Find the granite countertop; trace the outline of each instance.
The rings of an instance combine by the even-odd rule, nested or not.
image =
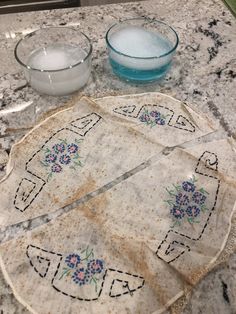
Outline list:
[[[56,10],[5,15],[0,17],[0,165],[0,178],[4,176],[6,165],[11,147],[16,142],[29,130],[49,112],[56,110],[72,100],[72,96],[62,97],[52,97],[39,95],[27,85],[22,72],[14,58],[14,47],[17,41],[25,34],[41,27],[60,25],[72,26],[82,31],[89,36],[93,44],[93,69],[91,77],[86,87],[75,96],[83,94],[94,98],[107,95],[116,95],[158,91],[165,93],[192,104],[198,109],[219,121],[219,132],[214,136],[220,138],[227,135],[236,138],[236,116],[235,111],[236,87],[236,20],[220,0],[178,0],[152,0],[140,2],[81,8]],[[146,16],[164,21],[173,26],[178,33],[180,42],[175,59],[174,64],[164,80],[155,84],[139,86],[123,82],[113,75],[108,62],[104,37],[107,29],[115,22],[122,19],[141,16]],[[197,285],[183,313],[225,313],[236,313],[236,255],[232,254],[225,263],[220,265]],[[0,313],[6,314],[19,313],[29,313],[15,300],[11,290],[7,285],[0,272]],[[31,222],[26,222],[19,227],[14,225],[10,230],[1,232],[0,241],[8,234],[15,234],[34,227]],[[48,218],[44,216],[40,223],[46,222]]]

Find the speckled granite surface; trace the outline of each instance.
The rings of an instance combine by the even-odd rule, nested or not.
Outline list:
[[[27,86],[20,68],[15,61],[13,52],[16,42],[26,33],[43,26],[60,25],[71,25],[85,32],[92,40],[94,49],[93,54],[93,71],[88,85],[78,93],[96,97],[108,95],[139,93],[151,91],[159,91],[189,102],[219,121],[220,127],[217,137],[228,135],[236,137],[236,111],[235,107],[236,91],[236,61],[235,57],[236,45],[236,21],[221,1],[207,0],[183,0],[177,1],[169,0],[150,1],[84,8],[58,10],[30,13],[6,15],[0,17],[0,149],[0,177],[4,175],[5,167],[12,144],[18,140],[44,116],[46,112],[59,108],[71,100],[71,96],[56,98],[39,95]],[[141,86],[131,85],[121,81],[112,74],[107,58],[104,36],[109,26],[118,20],[138,16],[154,17],[163,20],[174,27],[178,33],[180,42],[173,67],[164,80],[156,84]],[[232,255],[228,261],[207,276],[196,288],[183,313],[217,313],[221,314],[236,313],[235,297],[236,293],[236,255]],[[28,313],[14,298],[10,289],[0,274],[0,314]],[[25,222],[19,229],[30,229],[39,223],[35,222]],[[7,233],[13,234],[18,232],[18,226],[14,226]],[[40,218],[40,224],[48,221],[48,216]]]

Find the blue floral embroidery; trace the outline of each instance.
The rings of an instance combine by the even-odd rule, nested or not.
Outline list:
[[[65,262],[70,268],[74,268],[78,266],[77,265],[80,263],[80,259],[81,260],[79,255],[77,254],[71,254],[67,256],[65,260]]]
[[[47,154],[45,157],[45,162],[49,163],[53,163],[57,160],[57,156],[53,154],[49,153],[51,154]]]
[[[66,165],[70,163],[71,161],[71,159],[69,155],[62,155],[59,160],[61,164],[65,164]]]
[[[53,151],[57,154],[62,153],[65,151],[65,147],[64,143],[58,143],[60,144],[56,144],[52,147]]]
[[[58,164],[57,165],[56,163],[52,165],[51,170],[52,172],[57,173],[61,172],[62,171],[62,167]]]
[[[190,217],[197,217],[200,213],[200,208],[195,205],[191,205],[193,206],[188,206],[186,210],[186,214]]]
[[[101,274],[105,271],[104,265],[104,261],[100,259],[94,259],[94,255],[93,250],[88,247],[86,249],[80,252],[80,255],[74,253],[70,254],[66,257],[64,261],[66,265],[63,269],[62,276],[58,279],[62,279],[65,276],[70,276],[74,283],[80,286],[90,284],[95,284],[95,291],[97,291],[97,282],[101,279],[96,277],[96,275]]]
[[[189,203],[189,199],[188,195],[182,194],[184,193],[179,192],[176,196],[176,203],[179,205],[188,205]]]
[[[81,269],[78,269],[73,273],[72,278],[75,283],[80,285],[81,286],[86,284],[89,283],[90,279],[90,276],[88,271],[84,268],[79,268]]]
[[[80,162],[81,157],[79,154],[81,140],[75,140],[76,143],[70,143],[69,145],[65,139],[60,139],[58,143],[54,144],[50,150],[48,147],[44,149],[45,155],[44,154],[44,159],[45,160],[41,161],[42,165],[48,169],[48,179],[52,178],[53,173],[59,173],[63,171],[63,167],[69,165],[69,167],[75,170],[77,166],[82,166],[81,160]]]
[[[166,117],[168,117],[163,115],[159,112],[154,110],[149,112],[148,110],[144,110],[144,111],[140,117],[139,116],[139,120],[147,125],[150,125],[151,128],[157,125],[165,125],[166,123]]]
[[[90,260],[87,265],[87,269],[91,272],[90,273],[94,274],[97,273],[101,273],[103,270],[103,261],[98,259],[94,260]]]
[[[184,191],[189,192],[194,192],[195,188],[195,186],[193,182],[185,181],[182,183],[182,187]]]
[[[179,206],[173,205],[173,206],[170,211],[170,212],[173,216],[174,217],[177,219],[182,219],[184,217],[185,213],[184,209]]]
[[[206,190],[202,188],[198,189],[196,185],[197,180],[194,176],[187,181],[183,181],[181,184],[173,185],[173,188],[165,188],[169,195],[169,199],[164,201],[169,205],[170,209],[170,213],[174,221],[174,227],[176,224],[180,225],[183,220],[187,221],[192,224],[193,223],[197,223],[199,222],[196,218],[200,216],[201,212],[203,212],[208,209],[205,204],[207,200],[207,195],[209,194]]]
[[[192,197],[195,203],[198,204],[203,205],[205,203],[206,199],[206,195],[205,195],[201,192],[195,192]]]
[[[73,154],[77,153],[79,147],[77,146],[79,145],[73,144],[69,144],[67,147],[67,149],[68,153]]]

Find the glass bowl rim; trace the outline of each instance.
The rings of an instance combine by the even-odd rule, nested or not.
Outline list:
[[[22,38],[18,41],[15,47],[14,52],[15,59],[16,59],[18,63],[24,67],[29,70],[32,70],[40,72],[51,72],[49,73],[56,72],[64,71],[70,69],[71,69],[86,61],[92,53],[93,47],[92,48],[92,43],[89,37],[84,33],[71,27],[65,27],[53,26],[51,27],[46,27],[40,28],[34,31],[27,34]],[[28,65],[21,61],[17,53],[18,46],[25,40],[31,37],[36,33],[40,32],[41,31],[47,30],[50,29],[69,29],[73,31],[78,32],[84,36],[88,41],[89,45],[89,50],[87,54],[83,59],[76,63],[70,66],[64,67],[66,68],[51,70],[47,70],[35,68]]]
[[[113,24],[108,30],[105,37],[106,42],[109,48],[120,55],[134,59],[146,60],[159,59],[168,55],[175,51],[179,43],[179,38],[177,32],[174,30],[175,29],[166,23],[157,19],[153,19],[145,17],[139,17],[137,18],[132,18],[126,19],[120,22]],[[133,20],[145,20],[149,22],[156,22],[160,24],[162,24],[166,26],[174,33],[176,40],[174,47],[172,48],[167,52],[159,56],[145,57],[137,57],[126,54],[119,51],[112,46],[109,41],[108,37],[109,33],[114,27],[124,23],[128,21],[132,21]]]

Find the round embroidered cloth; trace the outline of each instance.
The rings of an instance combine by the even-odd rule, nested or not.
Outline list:
[[[0,248],[2,269],[18,300],[34,313],[144,313],[161,313],[208,272],[224,247],[230,230],[236,195],[235,183],[235,143],[229,139],[195,145],[197,139],[215,130],[212,123],[187,105],[165,95],[155,93],[117,97],[109,97],[92,101],[86,98],[80,99],[74,107],[57,113],[40,124],[13,148],[6,178],[1,183],[1,225],[6,226],[51,212],[70,204],[74,204],[74,209],[42,226],[26,233],[21,237],[1,244]],[[78,200],[89,194],[89,198],[78,206]]]

